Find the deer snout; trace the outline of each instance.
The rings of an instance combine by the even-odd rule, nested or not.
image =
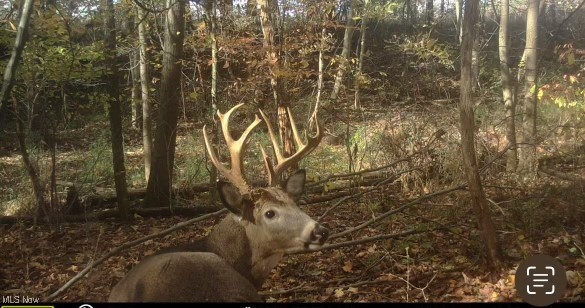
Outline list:
[[[325,227],[319,224],[317,224],[311,233],[311,241],[315,243],[319,243],[319,245],[323,245],[328,238],[330,231]]]

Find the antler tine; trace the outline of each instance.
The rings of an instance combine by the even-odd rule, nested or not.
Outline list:
[[[279,184],[282,175],[285,170],[302,159],[304,157],[312,152],[320,142],[323,136],[323,130],[315,114],[314,116],[316,125],[316,135],[311,136],[307,133],[307,143],[303,145],[303,143],[289,108],[287,108],[295,142],[297,146],[297,152],[290,157],[284,158],[280,150],[279,142],[276,138],[274,131],[267,116],[260,109],[260,113],[266,123],[273,146],[276,158],[277,166],[273,165],[270,158],[266,153],[263,147],[261,145],[261,149],[264,159],[265,166],[268,172],[270,186],[275,186]]]
[[[220,162],[212,148],[204,125],[203,133],[205,144],[211,160],[213,164],[218,170],[222,174],[233,184],[239,189],[241,194],[247,194],[250,192],[250,188],[247,182],[245,174],[243,171],[243,156],[249,143],[248,139],[251,132],[261,121],[256,114],[254,122],[250,124],[242,134],[239,139],[235,140],[232,136],[229,129],[229,119],[232,113],[243,105],[242,103],[235,106],[225,113],[223,114],[218,110],[217,115],[221,123],[222,132],[230,153],[231,165],[231,169],[227,169],[225,165]]]

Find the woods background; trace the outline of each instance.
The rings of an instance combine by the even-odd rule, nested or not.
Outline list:
[[[327,131],[321,145],[299,166],[308,169],[309,186],[301,205],[333,230],[330,243],[317,253],[288,256],[285,266],[276,267],[261,293],[269,301],[519,301],[514,288],[514,267],[528,255],[542,253],[556,257],[567,269],[568,287],[563,301],[583,301],[584,294],[585,255],[583,248],[585,229],[585,1],[556,0],[425,0],[258,1],[180,0],[5,0],[0,2],[0,64],[4,73],[0,97],[0,295],[25,294],[50,300],[105,301],[112,285],[139,260],[163,247],[191,240],[206,233],[221,213],[213,183],[218,179],[205,151],[200,130],[206,123],[217,145],[217,110],[224,112],[239,103],[246,103],[234,117],[234,136],[238,136],[261,107],[277,125],[284,156],[295,152],[290,116],[302,130],[313,130],[315,113]],[[255,184],[262,185],[265,178],[259,146],[253,143],[245,165]],[[254,139],[270,144],[267,132],[259,130]],[[160,233],[181,221],[179,228]]]

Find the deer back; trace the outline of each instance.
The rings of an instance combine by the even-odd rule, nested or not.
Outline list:
[[[168,253],[147,257],[130,271],[113,289],[108,300],[110,302],[257,302],[261,301],[256,289],[246,278],[241,275],[222,258],[212,252],[179,252],[175,253]]]

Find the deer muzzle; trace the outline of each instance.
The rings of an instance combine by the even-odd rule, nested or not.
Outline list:
[[[314,229],[312,230],[311,235],[311,240],[312,244],[314,244],[323,245],[328,238],[329,236],[330,230],[320,224],[316,224]]]

